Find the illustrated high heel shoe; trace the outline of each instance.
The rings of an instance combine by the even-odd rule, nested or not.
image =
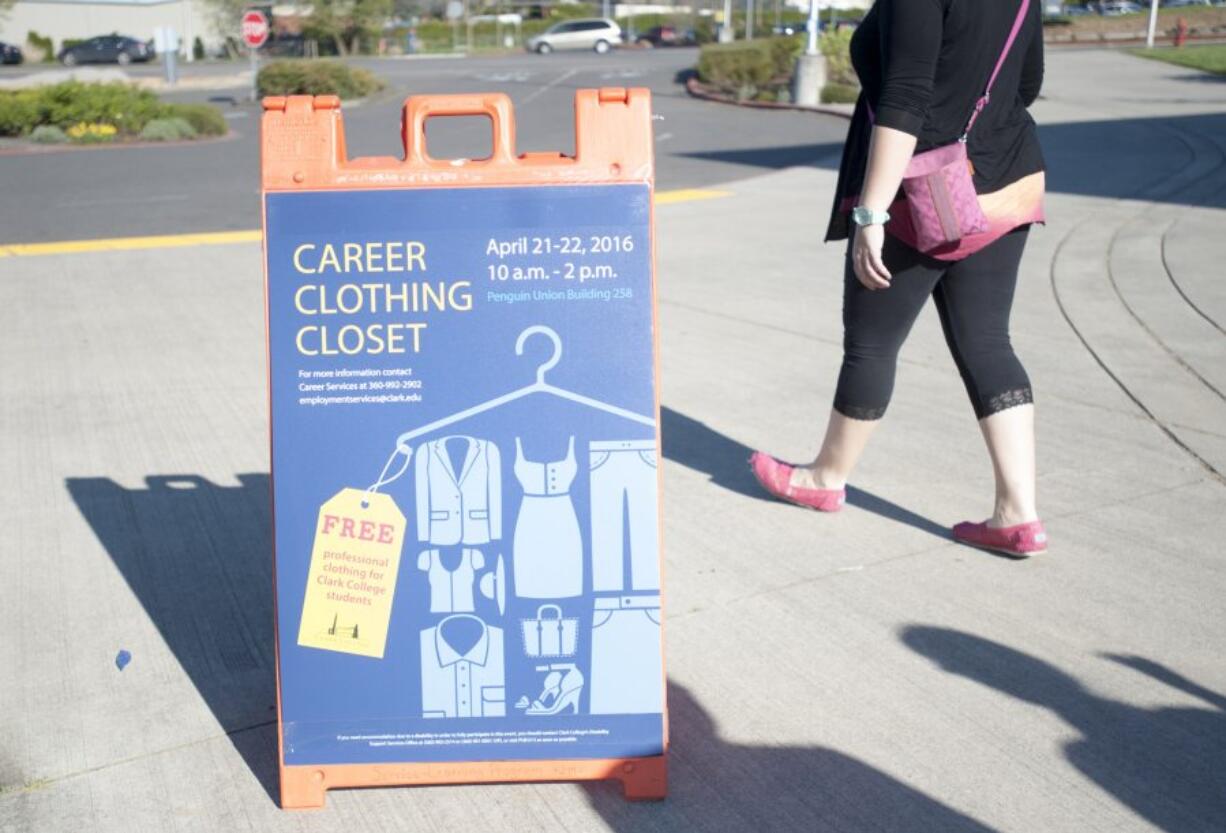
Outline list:
[[[557,693],[551,705],[546,706],[542,701],[538,701],[527,709],[526,714],[541,716],[555,715],[561,713],[568,708],[572,710],[572,714],[578,715],[580,695],[585,681],[582,674],[576,667],[567,671],[559,684]]]
[[[563,679],[562,673],[558,671],[552,671],[546,676],[541,694],[529,707],[525,698],[521,698],[516,704],[516,708],[526,708],[529,714],[540,713],[536,710],[547,708],[546,704],[553,704],[561,693],[560,685]]]

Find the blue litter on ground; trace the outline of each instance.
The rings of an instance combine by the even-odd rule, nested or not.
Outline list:
[[[120,649],[115,659],[116,666],[121,672],[130,662],[132,657],[129,651]]]

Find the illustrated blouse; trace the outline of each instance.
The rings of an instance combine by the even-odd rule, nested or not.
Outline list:
[[[844,147],[833,209],[825,240],[846,240],[850,230],[850,209],[856,205],[864,182],[871,128],[866,101],[873,101],[877,124],[917,136],[916,154],[955,141],[960,136],[990,76],[1014,22],[1020,0],[877,0],[851,38],[851,60],[862,86]],[[991,98],[971,132],[967,148],[981,202],[988,216],[1015,215],[1019,223],[1041,220],[1044,163],[1033,119],[1026,110],[1038,97],[1043,77],[1042,1],[1032,0],[1025,22],[993,88]]]

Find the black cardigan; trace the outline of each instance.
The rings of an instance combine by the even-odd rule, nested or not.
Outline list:
[[[877,0],[851,39],[851,60],[862,86],[843,151],[833,210],[825,240],[845,240],[849,231],[849,209],[862,190],[871,127],[865,100],[872,101],[877,123],[917,136],[916,154],[954,141],[960,136],[990,76],[1014,22],[1021,0]],[[1026,109],[1037,98],[1043,79],[1042,0],[1031,0],[1027,17],[991,93],[991,99],[971,131],[967,150],[974,167],[974,182],[979,193],[992,192],[1045,168],[1034,123]]]

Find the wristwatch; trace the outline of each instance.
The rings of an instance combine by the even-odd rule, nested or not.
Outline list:
[[[890,215],[888,211],[876,211],[864,206],[857,206],[852,209],[851,216],[852,220],[857,226],[878,225],[883,225],[890,219]]]

